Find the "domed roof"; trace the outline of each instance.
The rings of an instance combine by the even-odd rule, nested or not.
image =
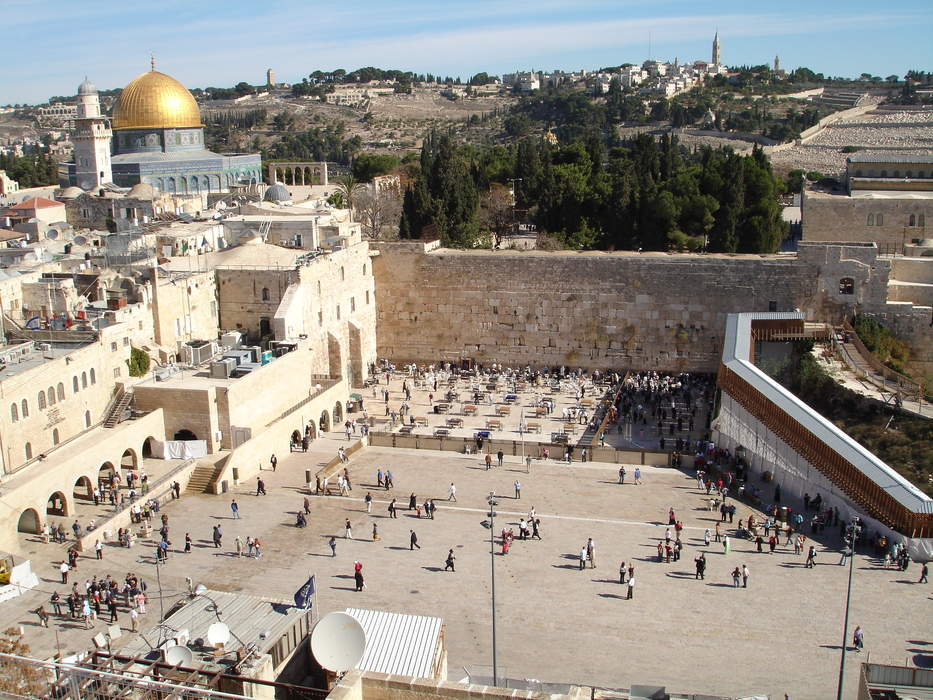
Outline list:
[[[156,128],[176,128],[201,127],[200,112],[197,104],[191,93],[179,82],[166,74],[153,70],[136,77],[124,88],[114,109],[113,122],[113,130]]]
[[[83,190],[75,186],[70,186],[63,189],[59,192],[58,197],[60,200],[73,199],[78,197],[85,193]]]
[[[77,95],[87,95],[96,94],[97,90],[95,86],[86,78],[78,87]]]
[[[155,188],[151,185],[144,183],[136,183],[129,191],[128,196],[139,199],[155,199]]]
[[[290,201],[292,198],[286,187],[281,184],[276,183],[267,189],[264,195],[264,201],[279,202]]]

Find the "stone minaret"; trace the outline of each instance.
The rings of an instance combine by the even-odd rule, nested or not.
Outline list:
[[[274,87],[276,83],[275,82],[275,75],[273,69],[269,68],[266,73],[267,79],[267,83],[266,83],[268,87]]]
[[[86,79],[78,88],[77,103],[77,114],[73,136],[75,169],[77,186],[85,190],[91,190],[112,181],[111,154],[112,135],[108,118],[101,114],[99,98],[96,87]]]
[[[712,48],[712,62],[715,66],[720,64],[720,44],[718,36],[718,29],[714,37]]]
[[[774,59],[774,65],[773,72],[777,74],[781,72],[780,61],[779,56],[776,55]]]

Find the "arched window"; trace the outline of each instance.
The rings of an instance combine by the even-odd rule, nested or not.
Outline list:
[[[867,219],[867,225],[870,226],[874,226],[874,218],[875,218],[873,213],[869,213]]]
[[[23,418],[28,418],[29,412],[28,403],[26,399],[23,399],[21,403],[21,414]]]
[[[900,171],[898,170],[894,170],[893,173],[893,177],[897,178],[900,177]]]
[[[63,383],[59,382],[57,385],[57,396],[59,401],[65,401],[65,391]]]
[[[53,431],[52,437],[53,445],[58,445],[60,441],[59,431],[56,427]]]
[[[78,393],[79,389],[79,385],[78,378],[79,377],[75,376],[73,378],[73,393]]]
[[[876,225],[878,226],[882,226],[883,224],[883,215],[879,212],[876,217]]]
[[[31,443],[27,442],[24,447],[25,454],[25,458],[28,460],[32,458],[32,448]]]
[[[262,301],[269,301],[270,299],[270,293],[269,289],[264,287],[261,291],[261,297]]]
[[[918,221],[917,225],[920,227],[925,227],[925,215],[923,214],[919,214],[918,217]]]
[[[96,384],[96,373],[94,368],[90,369],[90,381],[91,385]]]
[[[11,412],[11,419],[13,423],[18,422],[19,417],[18,414],[18,408],[16,402],[12,403],[10,408]]]
[[[908,227],[912,227],[916,226],[916,217],[914,214],[910,214],[908,220]]]
[[[37,396],[38,404],[38,410],[42,410],[46,408],[46,399],[44,391],[40,391]]]
[[[90,427],[91,425],[91,414],[89,410],[85,412],[85,423],[86,427]]]
[[[56,396],[55,392],[54,387],[49,387],[47,390],[47,402],[50,407],[56,403]]]
[[[82,372],[81,378],[81,382],[82,388],[87,388],[88,384],[87,379],[87,374],[86,372]]]
[[[850,277],[845,277],[840,279],[839,284],[839,293],[843,295],[850,295],[854,294],[854,279]]]

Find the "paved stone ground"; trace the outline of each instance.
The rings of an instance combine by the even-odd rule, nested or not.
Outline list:
[[[781,547],[775,555],[754,553],[750,542],[736,542],[729,556],[712,542],[705,582],[694,579],[693,559],[702,547],[703,528],[714,528],[714,515],[704,508],[694,480],[672,468],[644,468],[644,485],[618,484],[614,465],[534,463],[528,475],[516,458],[487,473],[475,456],[374,447],[356,455],[350,465],[354,486],[351,497],[313,497],[309,528],[300,531],[292,526],[303,499],[303,470],[328,460],[341,440],[334,433],[316,441],[313,452],[280,455],[278,472],[263,471],[270,495],[256,496],[245,485],[227,496],[186,495],[166,508],[177,548],[188,530],[196,541],[192,554],[173,554],[161,572],[166,608],[185,593],[185,576],[214,588],[288,599],[310,572],[316,574],[321,613],[357,606],[441,616],[447,624],[450,678],[462,677],[461,668],[490,664],[489,532],[480,525],[490,489],[501,495],[496,527],[513,526],[533,505],[542,521],[543,541],[516,542],[507,556],[495,555],[500,674],[622,688],[637,682],[659,683],[679,692],[789,694],[795,699],[829,697],[835,688],[846,579],[834,547],[821,553],[816,569],[805,570],[802,558]],[[864,556],[857,557],[851,622],[866,629],[866,658],[900,664],[930,650],[930,586],[915,585],[919,571],[886,571]],[[0,625],[22,624],[36,654],[88,647],[93,632],[67,621],[55,621],[50,631],[37,627],[32,610],[59,586],[56,567],[63,549],[34,543],[33,566],[40,573],[42,591],[0,605]],[[152,598],[143,628],[156,624],[157,610],[152,543],[131,548],[107,547],[103,563],[82,556],[77,578],[137,571],[149,581]],[[652,560],[671,505],[687,525],[683,560],[663,565]],[[406,510],[390,521],[385,510],[389,495],[406,505],[409,493],[438,499],[437,520],[418,519]],[[233,556],[234,536],[259,536],[265,545],[261,560]],[[620,560],[636,561],[636,598],[628,602],[616,576]],[[597,568],[579,571],[576,556],[588,536],[597,541]],[[372,488],[378,466],[393,470],[397,487],[390,493]],[[749,590],[733,590],[729,571],[745,562],[751,570]],[[368,588],[360,594],[353,591],[353,561],[362,561]],[[225,547],[216,551],[209,541],[214,522],[222,523]],[[857,655],[848,663],[847,698],[855,694]],[[457,573],[442,571],[448,548],[456,551]],[[243,519],[231,520],[229,498],[237,497]],[[369,489],[377,502],[368,516],[361,499]],[[352,520],[354,541],[342,539],[344,518]],[[409,551],[409,529],[416,530],[422,550]],[[458,502],[445,501],[451,480],[458,486]],[[327,539],[338,535],[337,557],[331,558]],[[515,478],[523,483],[521,500],[512,499]],[[371,541],[372,523],[379,525],[381,541]],[[747,517],[751,509],[741,504],[736,519]]]

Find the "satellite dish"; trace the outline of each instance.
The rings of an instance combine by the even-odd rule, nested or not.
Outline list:
[[[88,241],[86,237],[82,235],[76,235],[74,238],[74,244],[81,246],[86,245]]]
[[[359,622],[351,615],[341,612],[332,612],[322,618],[312,630],[310,645],[314,657],[322,667],[336,673],[341,673],[355,667],[362,658],[366,645],[365,633]]]
[[[190,666],[193,660],[193,655],[190,649],[185,646],[179,645],[168,646],[164,651],[165,662],[172,666]]]
[[[229,627],[224,622],[217,622],[210,625],[207,632],[207,638],[209,645],[213,646],[224,645],[229,641],[230,635]]]
[[[59,235],[59,231],[51,228],[46,231],[46,238],[50,240],[56,240]]]

